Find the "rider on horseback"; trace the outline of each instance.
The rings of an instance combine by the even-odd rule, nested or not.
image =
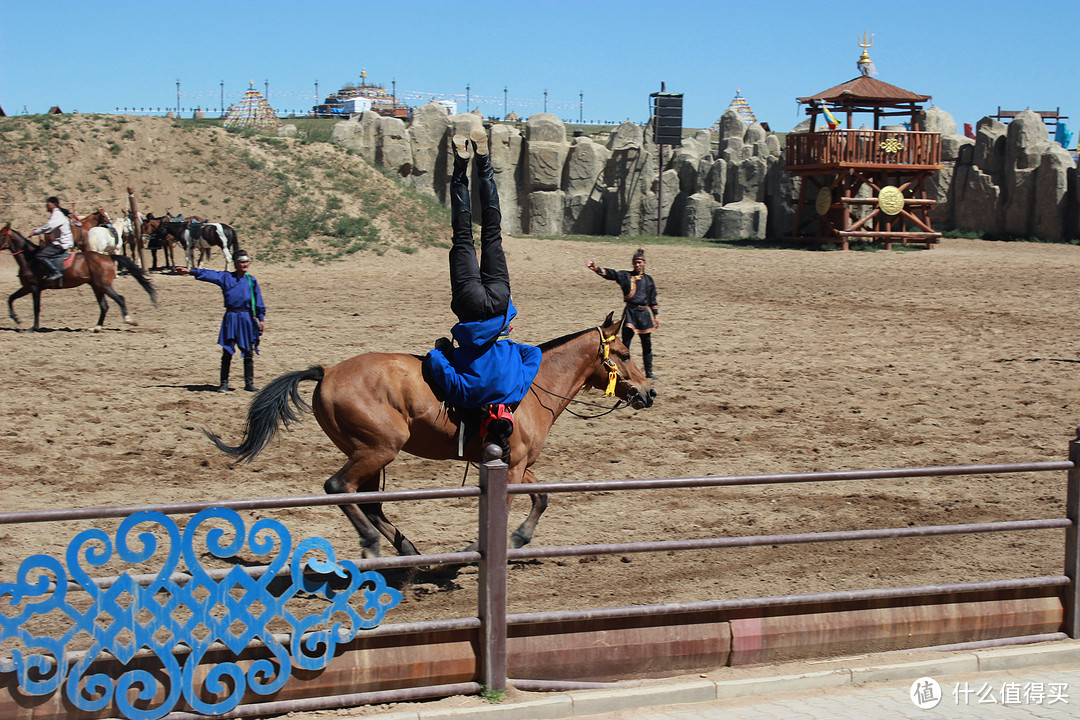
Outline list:
[[[460,409],[486,409],[480,433],[503,446],[505,460],[508,456],[508,439],[513,431],[512,410],[528,391],[540,365],[541,353],[539,348],[510,341],[508,337],[516,310],[511,298],[509,276],[502,245],[500,204],[489,155],[487,133],[478,128],[471,133],[472,152],[469,135],[459,134],[453,137],[454,166],[450,187],[453,237],[449,258],[452,296],[451,308],[459,320],[450,331],[458,345],[456,349],[448,338],[440,338],[425,358],[425,367],[453,405]],[[467,173],[469,161],[474,153],[481,208],[481,257],[478,263],[473,243],[471,205]]]
[[[69,219],[70,212],[60,207],[58,197],[50,196],[46,201],[46,207],[50,214],[48,221],[41,227],[34,229],[31,233],[31,237],[41,234],[50,233],[52,238],[46,245],[37,252],[36,258],[42,262],[45,270],[45,281],[57,279],[63,276],[62,262],[68,251],[75,245]]]

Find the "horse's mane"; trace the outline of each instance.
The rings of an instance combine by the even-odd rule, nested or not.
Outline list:
[[[583,330],[573,333],[545,342],[539,346],[542,352],[546,352],[554,348],[562,345],[586,333],[593,331],[596,328],[588,328],[590,329]]]

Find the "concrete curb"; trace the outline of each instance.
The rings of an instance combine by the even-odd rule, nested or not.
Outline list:
[[[564,692],[499,704],[444,709],[436,708],[378,714],[379,720],[449,720],[454,718],[475,717],[485,720],[555,720],[614,712],[621,709],[686,704],[808,690],[871,682],[888,682],[922,677],[973,673],[1068,664],[1080,664],[1080,640],[1066,640],[1028,646],[999,648],[943,654],[939,657],[905,663],[878,663],[874,660],[894,659],[894,654],[865,658],[848,666],[821,671],[750,677],[730,680],[682,679],[607,689]]]

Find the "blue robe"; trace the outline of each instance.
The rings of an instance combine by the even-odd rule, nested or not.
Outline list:
[[[189,273],[197,279],[217,285],[222,289],[225,311],[220,328],[218,342],[227,353],[234,354],[234,346],[238,346],[245,356],[253,351],[257,353],[260,335],[259,322],[264,320],[266,310],[258,283],[252,275],[246,274],[238,278],[233,273],[197,268],[192,268]]]
[[[510,329],[510,322],[517,313],[511,299],[505,315],[478,321],[456,323],[451,332],[458,345],[448,357],[438,349],[429,350],[424,362],[433,379],[446,393],[448,401],[458,408],[471,409],[483,408],[491,404],[516,404],[527,394],[543,357],[538,347],[513,342],[506,337]]]

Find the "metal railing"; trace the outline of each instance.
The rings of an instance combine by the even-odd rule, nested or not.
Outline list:
[[[479,681],[243,705],[219,717],[241,717],[444,696],[507,688],[507,627],[526,623],[652,615],[661,612],[684,612],[774,607],[807,602],[826,603],[974,591],[1042,587],[1061,587],[1064,612],[1063,633],[1072,638],[1080,637],[1080,591],[1077,580],[1080,575],[1080,440],[1071,441],[1067,461],[1061,461],[667,479],[527,484],[507,486],[507,467],[498,457],[498,448],[489,448],[489,460],[481,465],[479,487],[450,488],[278,498],[0,513],[0,524],[125,517],[146,509],[165,514],[195,513],[209,508],[264,509],[479,497],[479,538],[478,551],[354,560],[360,570],[475,563],[479,566],[477,617],[380,626],[365,633],[383,635],[466,629],[480,632]],[[1052,529],[1065,529],[1064,571],[1058,576],[757,598],[512,615],[507,610],[507,564],[508,560],[720,548]],[[1066,517],[1057,518],[861,530],[507,549],[509,494],[582,492],[741,486],[880,479],[1054,472],[1067,471]],[[167,719],[194,718],[199,715],[172,712]],[[247,567],[246,571],[257,576],[263,569]],[[567,687],[566,683],[547,683],[552,687]],[[535,689],[546,687],[543,682],[534,682]],[[100,579],[101,586],[108,586],[110,579]]]

